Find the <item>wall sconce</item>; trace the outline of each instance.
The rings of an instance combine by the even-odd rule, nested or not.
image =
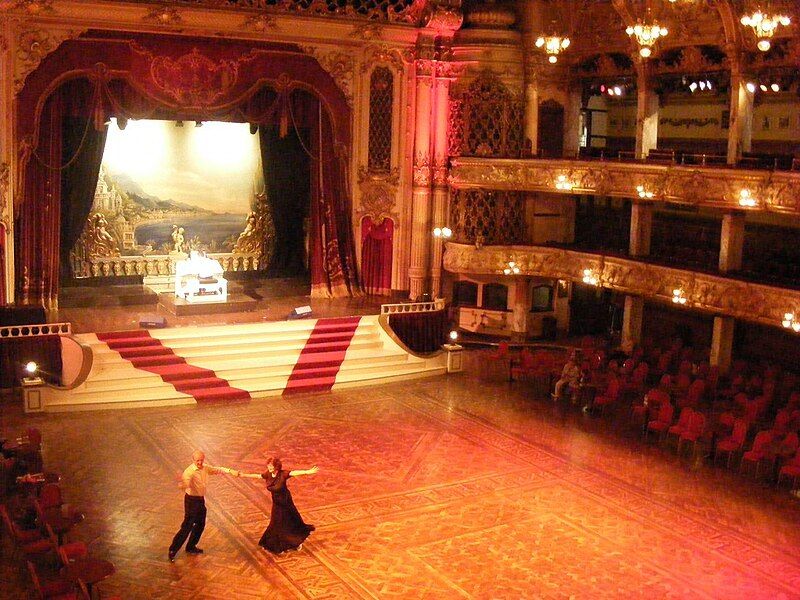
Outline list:
[[[645,189],[644,186],[640,185],[636,187],[636,190],[639,198],[642,198],[651,199],[654,197],[654,193]]]
[[[582,282],[595,286],[599,285],[599,279],[596,273],[591,269],[585,269],[583,272],[583,277]]]
[[[684,292],[683,288],[677,288],[673,289],[672,296],[672,302],[677,304],[684,305],[688,302]]]
[[[441,228],[439,227],[434,228],[433,232],[433,236],[436,238],[449,239],[452,235],[452,230],[447,226]]]
[[[739,194],[739,205],[743,207],[754,207],[757,205],[757,201],[752,195],[749,189],[742,189]]]
[[[796,320],[795,313],[789,312],[784,314],[784,318],[782,322],[782,325],[784,328],[791,329],[795,332],[800,332],[800,321]]]
[[[562,174],[557,177],[556,180],[555,187],[559,190],[570,191],[576,186],[572,182],[568,181],[567,176]]]
[[[505,275],[512,275],[512,274],[516,275],[520,273],[520,269],[516,262],[512,260],[508,262],[506,267],[502,270]]]

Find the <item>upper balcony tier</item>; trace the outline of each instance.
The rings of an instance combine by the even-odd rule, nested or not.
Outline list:
[[[632,199],[636,201],[651,202],[656,201],[725,210],[767,211],[800,216],[800,171],[769,171],[721,166],[660,164],[644,161],[629,162],[576,159],[507,159],[453,158],[448,182],[455,189],[484,189],[573,194],[591,194]]]

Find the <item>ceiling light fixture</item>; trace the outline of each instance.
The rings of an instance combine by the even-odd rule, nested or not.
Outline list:
[[[773,15],[769,15],[758,9],[751,15],[745,15],[741,17],[740,21],[744,26],[752,28],[758,40],[757,47],[760,51],[765,52],[769,50],[771,46],[770,40],[779,26],[786,26],[790,25],[791,21],[790,17],[778,14]]]

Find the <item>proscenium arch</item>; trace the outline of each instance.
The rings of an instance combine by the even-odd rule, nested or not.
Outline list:
[[[159,37],[151,34],[96,39],[89,37],[66,41],[46,57],[34,71],[29,74],[16,100],[15,144],[19,151],[20,159],[17,164],[17,188],[22,185],[31,154],[39,138],[40,119],[45,103],[52,93],[69,80],[85,78],[93,82],[121,80],[158,105],[177,114],[204,117],[229,114],[266,87],[281,93],[303,90],[317,97],[330,120],[337,150],[348,163],[352,153],[351,142],[352,112],[345,96],[331,76],[320,65],[316,59],[290,44],[252,44],[237,41],[223,42],[217,39]],[[173,101],[164,93],[159,94],[148,66],[148,55],[173,60],[189,54],[193,51],[219,64],[233,64],[238,79],[218,102],[205,105],[188,105]],[[25,199],[21,188],[15,196],[17,206]]]

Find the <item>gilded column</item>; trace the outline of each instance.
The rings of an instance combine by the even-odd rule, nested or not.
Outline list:
[[[745,229],[745,215],[739,211],[732,213],[728,213],[723,216],[720,245],[719,264],[719,270],[722,272],[735,271],[741,269],[742,264]]]
[[[420,59],[416,65],[416,91],[414,153],[412,197],[412,217],[411,250],[409,273],[409,298],[414,301],[425,292],[430,252],[431,228],[431,179],[432,169],[431,148],[432,90],[435,65],[435,61]]]
[[[13,137],[14,125],[13,109],[14,97],[14,79],[13,38],[10,21],[0,18],[0,226],[0,235],[4,235],[3,244],[4,251],[0,257],[3,264],[4,280],[5,298],[0,297],[0,302],[12,303],[14,299],[14,237],[13,233],[14,215],[14,178],[16,166]]]
[[[636,158],[645,158],[650,150],[657,148],[658,134],[659,102],[658,95],[653,91],[650,79],[650,62],[636,54],[634,58],[637,76],[637,105],[635,151]]]
[[[629,295],[625,297],[623,319],[621,337],[621,346],[624,352],[630,353],[641,340],[644,306],[644,299],[640,296],[631,296]]]
[[[651,204],[633,202],[631,208],[630,236],[629,253],[632,257],[649,255],[651,240],[653,208]]]
[[[747,90],[747,82],[743,72],[741,54],[736,47],[731,45],[726,50],[731,66],[729,120],[727,152],[727,162],[732,165],[736,164],[741,157],[743,152],[751,151],[753,121],[753,111],[754,91]]]
[[[432,179],[433,185],[433,227],[444,227],[447,223],[447,208],[448,200],[447,171],[448,143],[447,136],[449,120],[449,86],[450,80],[449,63],[442,62],[437,64],[437,77],[435,81],[433,117],[434,122]],[[433,238],[432,245],[431,269],[432,281],[431,288],[434,298],[441,296],[443,238]]]

